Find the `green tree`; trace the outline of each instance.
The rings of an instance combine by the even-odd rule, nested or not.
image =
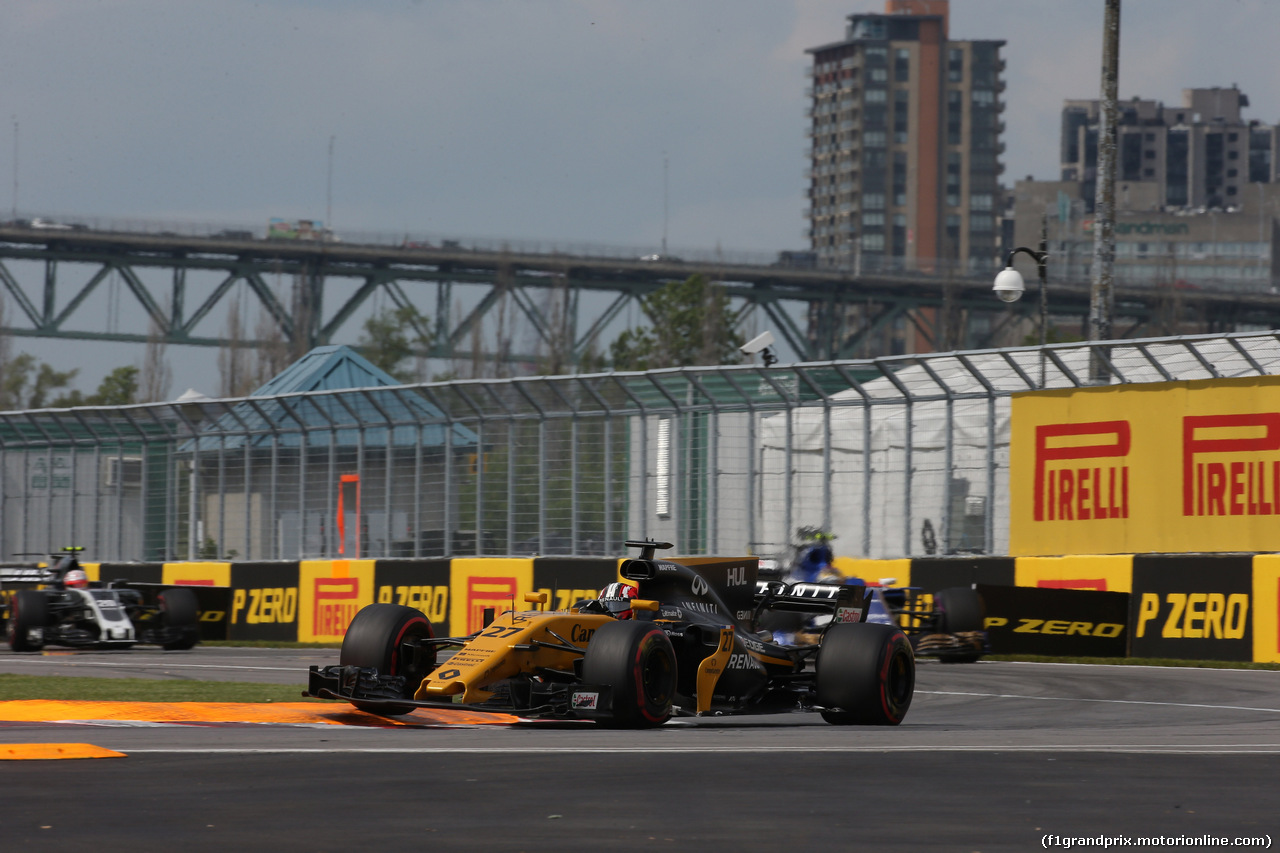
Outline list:
[[[364,324],[364,331],[357,344],[357,348],[369,361],[401,382],[408,383],[421,379],[412,368],[402,366],[404,362],[431,346],[432,336],[427,324],[427,319],[412,305],[387,309],[367,319]]]
[[[94,394],[85,396],[78,390],[74,390],[55,399],[51,405],[57,408],[64,408],[78,406],[121,406],[136,403],[138,394],[140,369],[134,366],[122,366],[115,369],[104,378]]]
[[[670,282],[639,301],[652,326],[648,328],[626,330],[613,341],[610,352],[614,368],[620,370],[645,370],[671,367],[738,363],[743,339],[733,328],[733,319],[728,296],[722,286],[710,282],[699,273],[682,282]]]
[[[47,364],[39,361],[30,353],[22,353],[0,364],[0,410],[16,410],[45,408],[51,393],[68,386],[79,370],[59,371]]]

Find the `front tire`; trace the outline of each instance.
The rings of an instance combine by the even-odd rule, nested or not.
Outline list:
[[[650,622],[623,620],[604,624],[596,630],[588,645],[583,663],[583,682],[590,684],[609,685],[612,689],[612,716],[605,724],[625,728],[644,728],[660,726],[670,718],[677,680],[676,657],[670,640],[662,629]]]
[[[163,629],[172,639],[161,645],[164,650],[189,650],[197,644],[199,637],[199,619],[198,602],[193,590],[181,588],[175,588],[160,592],[159,599]]]
[[[47,604],[45,595],[37,590],[17,590],[12,595],[9,606],[9,617],[6,627],[6,637],[12,651],[40,651],[45,644],[41,641],[33,641],[29,639],[30,630],[34,628],[43,629],[47,623]]]
[[[898,725],[906,715],[913,697],[915,678],[915,662],[910,644],[901,630],[894,626],[872,623],[846,623],[833,625],[823,637],[816,664],[816,698],[825,721],[839,725]]]
[[[416,609],[401,605],[376,602],[361,609],[347,628],[340,654],[340,664],[344,666],[373,667],[382,675],[397,675],[405,678],[404,698],[411,699],[422,681],[435,667],[436,654],[415,654],[411,648],[418,640],[434,638],[434,630],[428,618]],[[384,707],[353,701],[354,707],[368,713],[389,716],[411,713],[413,705]]]

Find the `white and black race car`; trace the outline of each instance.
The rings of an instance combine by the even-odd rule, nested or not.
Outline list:
[[[172,588],[152,593],[141,585],[118,581],[104,585],[89,581],[77,558],[80,547],[70,547],[50,557],[47,563],[0,567],[0,623],[10,648],[15,651],[40,651],[46,644],[84,648],[128,648],[136,644],[152,644],[175,650],[191,649],[198,641],[198,602],[190,589]]]

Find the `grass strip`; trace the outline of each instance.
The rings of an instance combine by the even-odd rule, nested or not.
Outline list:
[[[305,684],[305,673],[301,673],[298,685],[267,684],[263,683],[126,678],[74,677],[12,674],[0,674],[0,701],[35,700],[60,700],[170,702],[241,702],[262,703],[307,701],[301,694]]]

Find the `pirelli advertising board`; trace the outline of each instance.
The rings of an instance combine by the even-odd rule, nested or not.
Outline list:
[[[1012,400],[1010,550],[1013,555],[1226,552],[1280,551],[1280,377],[1258,377],[1239,380],[1208,380],[1016,395]]]

